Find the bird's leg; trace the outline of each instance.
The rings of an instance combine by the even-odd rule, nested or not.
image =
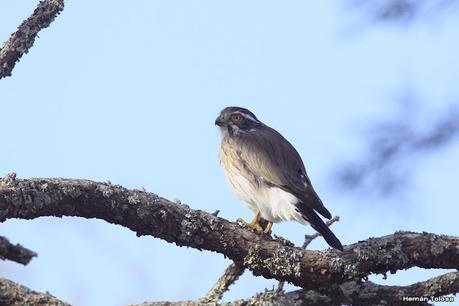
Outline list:
[[[269,235],[271,234],[271,230],[273,225],[273,222],[268,222],[267,226],[266,227],[263,231],[264,234]]]
[[[259,223],[260,219],[261,219],[260,212],[261,211],[257,211],[256,215],[255,216],[251,222],[250,221],[249,226],[253,227],[258,225],[259,226],[261,227]]]
[[[259,222],[261,218],[260,213],[258,210],[253,220],[249,223],[240,218],[237,221],[243,224],[245,226],[254,229],[259,232],[263,232],[263,229]]]

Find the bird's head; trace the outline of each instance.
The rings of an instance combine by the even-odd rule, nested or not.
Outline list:
[[[232,135],[237,135],[242,132],[246,132],[253,131],[262,124],[252,112],[247,109],[239,107],[226,107],[215,120],[215,124],[219,126],[224,135],[228,134],[234,136]]]

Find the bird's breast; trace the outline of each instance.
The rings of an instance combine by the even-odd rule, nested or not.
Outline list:
[[[253,195],[257,192],[258,187],[256,181],[248,171],[244,167],[237,153],[238,149],[237,143],[228,137],[224,137],[222,140],[220,154],[220,161],[224,170],[225,176],[232,190],[238,198],[247,204],[252,211],[256,211],[257,210]]]
[[[237,143],[230,138],[224,137],[221,144],[220,159],[226,178],[232,190],[239,199],[247,204],[248,207],[254,212],[260,211],[261,216],[266,220],[273,222],[292,220],[296,220],[303,223],[305,222],[301,217],[296,208],[296,204],[298,200],[294,195],[277,187],[270,186],[264,182],[263,177],[257,177],[246,168],[240,158],[238,151],[240,149]]]

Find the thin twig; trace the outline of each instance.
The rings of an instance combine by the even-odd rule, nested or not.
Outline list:
[[[280,281],[279,280],[278,285],[276,289],[276,292],[280,293],[281,291],[282,293],[285,283],[285,281]]]
[[[323,236],[318,232],[315,233],[311,235],[305,235],[305,240],[302,246],[303,249],[306,249],[313,240],[320,236]],[[340,217],[338,216],[336,216],[331,219],[326,221],[326,225],[330,227],[333,223],[339,221]]]
[[[30,262],[32,258],[37,256],[37,253],[34,252],[18,244],[14,245],[6,238],[0,235],[0,259],[5,260],[5,259],[13,261],[21,264],[26,265]]]
[[[243,274],[245,269],[242,262],[234,262],[228,266],[223,274],[216,283],[210,290],[207,295],[200,299],[200,302],[205,303],[216,303],[222,299],[223,295],[236,280]]]

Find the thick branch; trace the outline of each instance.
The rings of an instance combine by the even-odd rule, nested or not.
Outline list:
[[[303,249],[307,249],[307,248],[312,241],[317,238],[321,236],[323,236],[318,232],[315,233],[311,235],[305,235],[305,240],[302,246]],[[340,217],[339,216],[335,216],[331,219],[326,221],[326,225],[329,227],[334,223],[339,221]],[[283,291],[283,286],[284,288],[285,281],[279,281],[276,291],[281,292],[279,291]]]
[[[57,299],[53,296],[48,293],[40,293],[6,279],[0,278],[0,305],[22,306],[23,305],[52,306],[70,306],[66,303]]]
[[[187,205],[173,203],[154,194],[139,190],[129,190],[118,185],[82,180],[60,179],[40,179],[18,180],[8,175],[0,184],[0,222],[10,218],[32,219],[42,216],[78,216],[88,218],[97,218],[129,228],[139,235],[151,235],[179,245],[217,252],[225,255],[234,261],[240,261],[256,275],[288,281],[305,289],[319,290],[333,284],[343,283],[352,280],[358,280],[372,273],[381,273],[409,268],[415,266],[426,268],[459,268],[459,238],[425,233],[400,232],[380,238],[372,238],[349,246],[342,252],[332,250],[324,251],[307,251],[294,247],[286,241],[271,238],[257,234],[236,224],[203,211],[190,209]]]
[[[5,260],[5,259],[9,260],[14,261],[21,264],[26,265],[29,263],[32,258],[37,256],[37,253],[25,248],[18,244],[14,245],[6,238],[0,235],[0,259]]]
[[[33,14],[20,25],[16,32],[13,33],[0,50],[0,79],[4,77],[10,76],[15,65],[25,53],[27,53],[32,46],[40,30],[48,27],[51,23],[64,8],[64,0],[46,0],[40,2],[34,11]]]

